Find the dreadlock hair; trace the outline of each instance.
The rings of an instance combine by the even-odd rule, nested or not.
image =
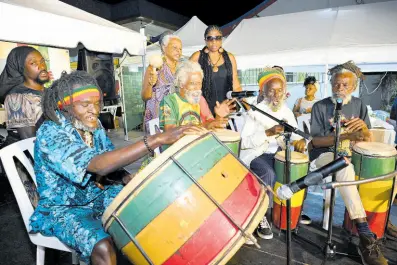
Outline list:
[[[200,52],[199,60],[198,61],[202,68],[204,73],[202,92],[207,101],[211,100],[212,76],[213,71],[210,63],[210,59],[208,53],[206,45]],[[230,92],[233,88],[233,69],[232,64],[227,51],[222,48],[219,48],[224,60],[227,73],[227,85]],[[204,35],[205,39],[211,31],[215,30],[223,35],[221,29],[215,25],[211,25],[206,28]]]
[[[358,80],[359,79],[363,80],[365,77],[360,68],[356,66],[354,62],[350,60],[351,61],[346,62],[342,64],[337,65],[334,67],[330,69],[328,74],[331,75],[331,83],[332,85],[334,81],[337,74],[345,73],[349,72],[352,73],[355,79],[354,85],[355,83],[355,87],[354,90],[357,86]]]
[[[305,88],[308,84],[312,84],[314,85],[317,81],[315,77],[313,76],[309,76],[305,78],[304,82],[304,86]]]
[[[75,71],[69,74],[65,72],[62,72],[61,77],[53,83],[51,87],[47,88],[44,92],[42,103],[43,114],[45,118],[54,122],[60,124],[59,118],[56,113],[58,111],[62,113],[69,121],[73,122],[75,118],[73,114],[72,106],[73,100],[73,88],[89,85],[95,85],[98,89],[100,93],[100,101],[101,105],[100,107],[102,110],[103,104],[103,95],[97,83],[96,79],[91,76],[91,75],[84,71]],[[64,98],[70,95],[70,104],[65,104]],[[62,101],[63,106],[61,110],[58,105],[58,101]]]

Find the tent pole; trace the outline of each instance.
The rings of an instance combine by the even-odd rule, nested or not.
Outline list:
[[[120,86],[122,98],[122,114],[124,126],[123,125],[124,133],[124,140],[127,141],[129,140],[128,137],[127,123],[126,112],[125,101],[125,97],[123,81],[123,75],[122,66],[121,64],[119,68],[120,74]],[[128,56],[128,54],[125,55]]]
[[[328,79],[328,73],[329,67],[328,63],[326,64],[325,65],[324,81],[324,85],[323,92],[324,90],[323,97],[324,98],[328,97],[327,96],[327,94],[328,82],[329,84]]]
[[[143,72],[142,73],[142,84],[143,86],[145,71],[146,73],[146,63],[145,65],[146,59],[146,44],[145,47],[144,53],[142,57]],[[145,36],[145,26],[141,26],[140,30],[140,34],[143,36]],[[144,123],[144,118],[143,120],[143,124],[142,129],[146,135],[146,127]],[[144,102],[144,112],[145,114],[146,106],[146,102]],[[146,39],[145,40],[146,42]]]

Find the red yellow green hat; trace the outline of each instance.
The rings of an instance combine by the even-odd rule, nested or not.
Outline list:
[[[74,89],[73,88],[73,92],[71,96],[69,95],[63,98],[63,100],[58,101],[58,106],[61,110],[62,109],[64,105],[70,105],[72,101],[75,102],[80,101],[87,98],[91,96],[96,96],[100,97],[100,93],[99,88],[94,85],[85,85],[87,86],[78,87]]]
[[[282,81],[284,86],[285,86],[286,82],[285,76],[283,71],[281,69],[277,68],[265,67],[262,72],[259,73],[258,78],[259,90],[262,91],[265,84],[271,80],[276,79],[278,79]]]

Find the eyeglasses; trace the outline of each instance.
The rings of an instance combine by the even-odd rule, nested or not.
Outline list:
[[[215,40],[218,41],[222,40],[223,37],[221,36],[207,36],[206,39],[206,41],[211,41]]]

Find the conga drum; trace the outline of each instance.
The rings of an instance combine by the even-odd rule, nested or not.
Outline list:
[[[309,160],[307,155],[297,152],[291,151],[291,169],[290,178],[291,182],[295,181],[302,177],[306,176],[308,172]],[[278,229],[287,230],[287,223],[286,218],[287,216],[286,201],[281,201],[274,195],[273,202],[273,210],[272,215],[273,223]],[[294,194],[291,198],[291,229],[296,229],[302,211],[302,207],[305,195],[306,190],[302,190]],[[275,156],[275,163],[276,181],[274,187],[275,192],[281,185],[286,184],[285,167],[285,151],[278,151]]]
[[[364,179],[368,179],[394,171],[396,166],[396,160],[397,150],[392,146],[387,144],[375,142],[360,142],[353,146],[352,159],[352,163],[354,166],[356,176],[356,180]],[[372,232],[376,234],[378,238],[382,238],[386,228],[390,211],[391,199],[394,187],[394,178],[364,184],[357,186],[361,199],[363,205],[367,215],[367,221]],[[347,211],[345,211],[344,224],[344,228],[353,233],[354,234],[358,234],[351,220]]]
[[[240,133],[236,132],[236,131],[224,129],[224,130],[221,129],[219,130],[214,131],[215,136],[219,138],[238,158],[240,154],[241,142],[241,138]]]
[[[189,135],[182,138],[157,157],[128,183],[105,211],[102,220],[104,228],[112,237],[116,245],[128,258],[134,265],[153,264],[165,264],[169,265],[190,264],[225,264],[238,250],[247,241],[242,233],[252,234],[266,212],[268,205],[268,199],[264,189],[247,167],[234,156],[211,132],[202,136]]]

